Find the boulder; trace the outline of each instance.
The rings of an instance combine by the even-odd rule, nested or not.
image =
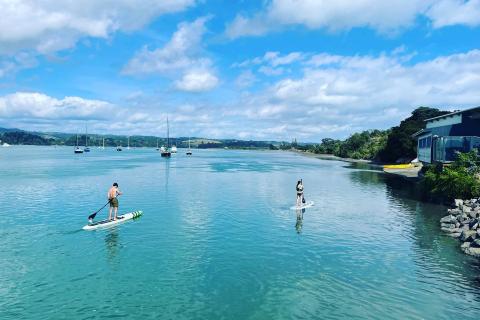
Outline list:
[[[467,214],[471,212],[472,211],[471,207],[464,205],[462,209],[463,213],[467,213]]]
[[[447,223],[441,223],[441,228],[444,229],[444,228],[447,229],[454,229],[456,227],[455,224]]]
[[[443,223],[455,223],[457,221],[456,217],[452,215],[447,215],[449,216],[446,216],[440,219],[440,222]]]
[[[463,200],[461,199],[456,199],[455,198],[454,203],[456,207],[461,207],[459,206],[463,205]]]
[[[476,239],[477,234],[475,230],[463,230],[460,236],[460,240],[464,242],[471,242]]]
[[[480,239],[476,239],[470,243],[470,247],[479,248],[480,248]]]
[[[460,247],[461,247],[462,250],[466,250],[464,249],[469,248],[471,244],[469,243],[471,242],[463,242]]]
[[[441,230],[447,233],[461,233],[463,230],[459,228],[448,228],[442,227]]]
[[[477,214],[479,214],[475,211],[472,211],[468,213],[468,216],[471,218],[477,218]]]
[[[480,248],[475,248],[467,247],[469,248],[465,248],[464,252],[469,255],[476,257],[480,257]]]
[[[446,235],[454,238],[459,238],[461,235],[461,233],[459,232],[447,232]]]
[[[463,212],[460,209],[456,208],[454,209],[448,209],[447,212],[452,215],[456,215],[455,216],[460,214]]]
[[[472,219],[469,223],[469,227],[471,230],[475,230],[477,229],[479,224],[479,220],[477,219]]]

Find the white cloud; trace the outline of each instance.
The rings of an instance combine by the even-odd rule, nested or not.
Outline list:
[[[152,50],[144,48],[131,59],[124,68],[123,73],[130,75],[157,74],[169,77],[176,78],[181,77],[175,81],[176,88],[180,90],[194,92],[199,92],[211,90],[216,87],[219,81],[213,69],[213,63],[210,58],[202,56],[202,38],[207,30],[205,24],[209,19],[209,17],[201,17],[190,23],[185,22],[178,25],[177,31],[173,34],[171,39],[163,47]]]
[[[433,4],[431,8],[428,10],[427,15],[432,21],[435,28],[439,28],[447,26],[456,25],[460,24],[474,27],[480,25],[480,0],[472,0],[468,1],[458,0],[440,0]]]
[[[254,84],[257,80],[257,79],[251,70],[245,70],[239,75],[235,81],[235,83],[238,87],[243,88],[249,87]]]
[[[476,26],[480,23],[480,0],[474,0],[392,0],[388,1],[378,0],[365,0],[361,1],[339,0],[335,1],[323,0],[270,0],[263,11],[257,13],[250,17],[238,14],[227,27],[225,32],[226,36],[232,39],[244,36],[259,36],[286,26],[301,25],[311,29],[324,29],[331,31],[348,30],[359,27],[367,27],[383,33],[397,32],[401,29],[410,27],[414,24],[417,17],[423,16],[431,20],[434,28],[458,24]]]
[[[0,21],[0,53],[13,53],[20,50],[34,50],[41,53],[48,53],[72,47],[82,37],[106,38],[116,31],[131,31],[141,28],[158,16],[163,14],[181,11],[194,4],[196,0],[145,0],[140,2],[129,0],[103,0],[62,1],[46,0],[41,1],[31,0],[0,0],[0,10],[2,17]]]
[[[208,67],[212,64],[211,60],[207,58],[199,57],[199,53],[201,50],[201,44],[203,36],[206,31],[205,23],[209,18],[203,17],[189,23],[185,22],[178,25],[178,29],[172,36],[168,43],[166,43],[164,47],[151,50],[145,47],[132,58],[125,67],[123,73],[132,75],[157,73],[158,74],[168,74],[175,73],[179,70],[183,70],[195,67]]]
[[[184,91],[191,92],[202,92],[211,90],[216,87],[219,81],[217,77],[206,70],[195,70],[197,71],[192,71],[183,75],[183,76],[180,80],[176,81],[176,85],[177,89]]]
[[[38,129],[76,132],[89,118],[89,131],[98,132],[165,135],[165,115],[170,114],[172,136],[198,136],[218,138],[244,138],[285,140],[289,141],[295,137],[304,141],[318,141],[324,137],[343,137],[360,130],[387,128],[397,124],[415,108],[421,105],[437,107],[444,110],[461,109],[478,105],[480,100],[480,49],[419,62],[407,61],[408,52],[396,50],[390,54],[375,56],[347,56],[318,53],[301,62],[295,76],[289,76],[274,82],[266,88],[248,92],[242,92],[217,102],[197,98],[180,105],[174,96],[152,96],[147,93],[129,95],[131,100],[122,99],[127,105],[120,106],[104,101],[86,99],[79,97],[54,98],[44,94],[20,92],[0,97],[0,126],[27,128],[31,125]],[[176,84],[184,89],[199,91],[219,80],[204,74],[190,77],[181,77]]]
[[[117,112],[112,104],[104,101],[83,99],[79,97],[66,97],[62,99],[57,99],[41,93],[31,92],[18,92],[0,97],[0,117],[6,118],[41,119],[107,119]]]

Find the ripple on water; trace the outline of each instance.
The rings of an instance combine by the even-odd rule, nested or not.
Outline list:
[[[111,151],[74,158],[70,148],[45,149],[26,147],[10,153],[9,159],[0,158],[0,205],[3,214],[0,226],[0,319],[92,319],[115,318],[168,319],[270,319],[277,318],[450,319],[458,316],[460,309],[463,318],[475,319],[480,309],[477,302],[479,297],[478,264],[461,253],[455,240],[441,235],[438,222],[444,208],[417,202],[378,172],[333,161],[324,161],[281,152],[252,152],[199,150],[190,158],[178,155],[166,162],[151,150],[133,150],[120,154]],[[117,180],[125,194],[120,197],[121,212],[140,209],[145,212],[141,218],[110,229],[93,232],[80,231],[88,215],[104,204],[106,188]],[[306,210],[300,218],[302,226],[299,231],[297,213],[289,209],[295,201],[294,186],[298,178],[304,179],[307,199],[315,201],[315,206]],[[102,210],[97,217],[104,218],[108,213]]]

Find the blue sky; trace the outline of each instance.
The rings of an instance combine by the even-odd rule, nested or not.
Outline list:
[[[82,131],[87,122],[91,132],[102,133],[164,135],[167,114],[170,120],[172,135],[247,139],[319,141],[325,137],[344,138],[357,131],[369,129],[384,129],[397,124],[418,106],[423,105],[449,110],[469,108],[480,103],[480,0],[391,0],[339,1],[305,0],[232,1],[162,0],[59,1],[0,0],[0,10],[3,14],[0,24],[0,126],[36,130],[72,132]]]

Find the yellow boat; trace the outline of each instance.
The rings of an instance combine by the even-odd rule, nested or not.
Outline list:
[[[406,169],[413,168],[414,166],[414,165],[410,163],[408,164],[400,164],[384,165],[383,168],[386,169]]]

